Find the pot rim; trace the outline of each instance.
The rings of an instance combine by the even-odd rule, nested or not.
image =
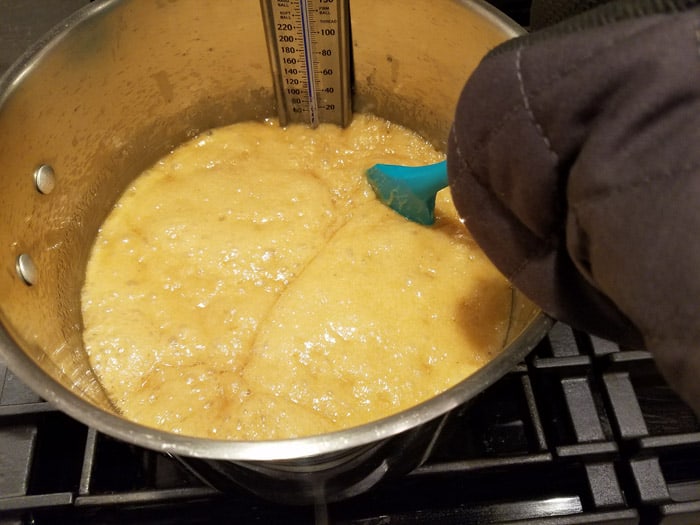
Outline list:
[[[250,461],[295,460],[340,452],[381,441],[428,422],[463,404],[490,386],[525,358],[552,326],[554,320],[540,311],[520,336],[497,356],[464,380],[447,390],[415,406],[393,415],[358,426],[324,434],[280,440],[236,441],[189,437],[144,426],[103,410],[76,395],[42,370],[34,360],[24,353],[5,328],[0,324],[0,352],[10,370],[47,402],[77,420],[107,435],[146,448],[175,455],[218,460]],[[0,78],[0,109],[25,76],[40,62],[43,55],[47,53],[75,27],[101,12],[111,9],[123,0],[99,0],[78,10],[48,32],[24,53]],[[524,30],[500,11],[481,0],[451,0],[480,13],[487,20],[513,37],[523,34]]]

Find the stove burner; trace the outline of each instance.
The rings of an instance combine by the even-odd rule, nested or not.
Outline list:
[[[528,523],[552,518],[557,523],[700,523],[700,422],[664,383],[647,352],[629,351],[558,324],[527,359],[471,403],[452,414],[426,464],[406,476],[353,499],[329,505],[327,519],[332,523],[366,525],[427,523]],[[110,438],[69,418],[36,396],[0,364],[0,523],[199,523],[236,518],[236,523],[313,523],[320,511],[311,507],[286,507],[261,500],[243,490],[225,495],[203,485],[172,458]]]

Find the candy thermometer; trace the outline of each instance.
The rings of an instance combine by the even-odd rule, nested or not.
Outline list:
[[[350,39],[349,0],[261,0],[261,5],[281,125],[303,123],[315,128],[321,123],[332,123],[345,127],[352,118],[351,95],[351,46]]]

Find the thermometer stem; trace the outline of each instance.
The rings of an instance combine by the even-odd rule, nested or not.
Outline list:
[[[304,54],[307,83],[307,87],[310,127],[315,128],[319,125],[317,99],[316,101],[314,70],[312,57],[313,49],[311,38],[311,27],[309,21],[309,9],[308,0],[299,0],[300,11],[302,26],[303,41],[305,50]]]
[[[260,0],[279,115],[280,124],[302,123],[315,128],[321,123],[331,123],[343,126],[349,125],[352,115],[351,90],[351,53],[349,0]]]

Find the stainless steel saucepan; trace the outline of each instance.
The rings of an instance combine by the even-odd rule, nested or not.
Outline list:
[[[277,112],[258,0],[99,0],[72,16],[29,50],[0,81],[0,338],[0,350],[9,367],[38,394],[79,421],[121,440],[173,455],[203,479],[222,489],[239,484],[258,494],[279,501],[298,503],[345,498],[368,489],[388,476],[402,473],[423,462],[448,412],[472,398],[516,365],[544,335],[551,321],[514,290],[509,333],[504,351],[485,367],[450,390],[411,409],[379,421],[343,431],[299,439],[253,442],[217,441],[170,434],[128,421],[119,416],[92,372],[82,345],[80,295],[88,255],[100,224],[127,184],[139,173],[178,144],[206,129],[239,121],[275,116]],[[355,70],[354,109],[370,111],[420,132],[437,146],[444,148],[458,95],[470,72],[489,49],[520,32],[516,25],[487,5],[470,0],[351,0],[352,41]]]

